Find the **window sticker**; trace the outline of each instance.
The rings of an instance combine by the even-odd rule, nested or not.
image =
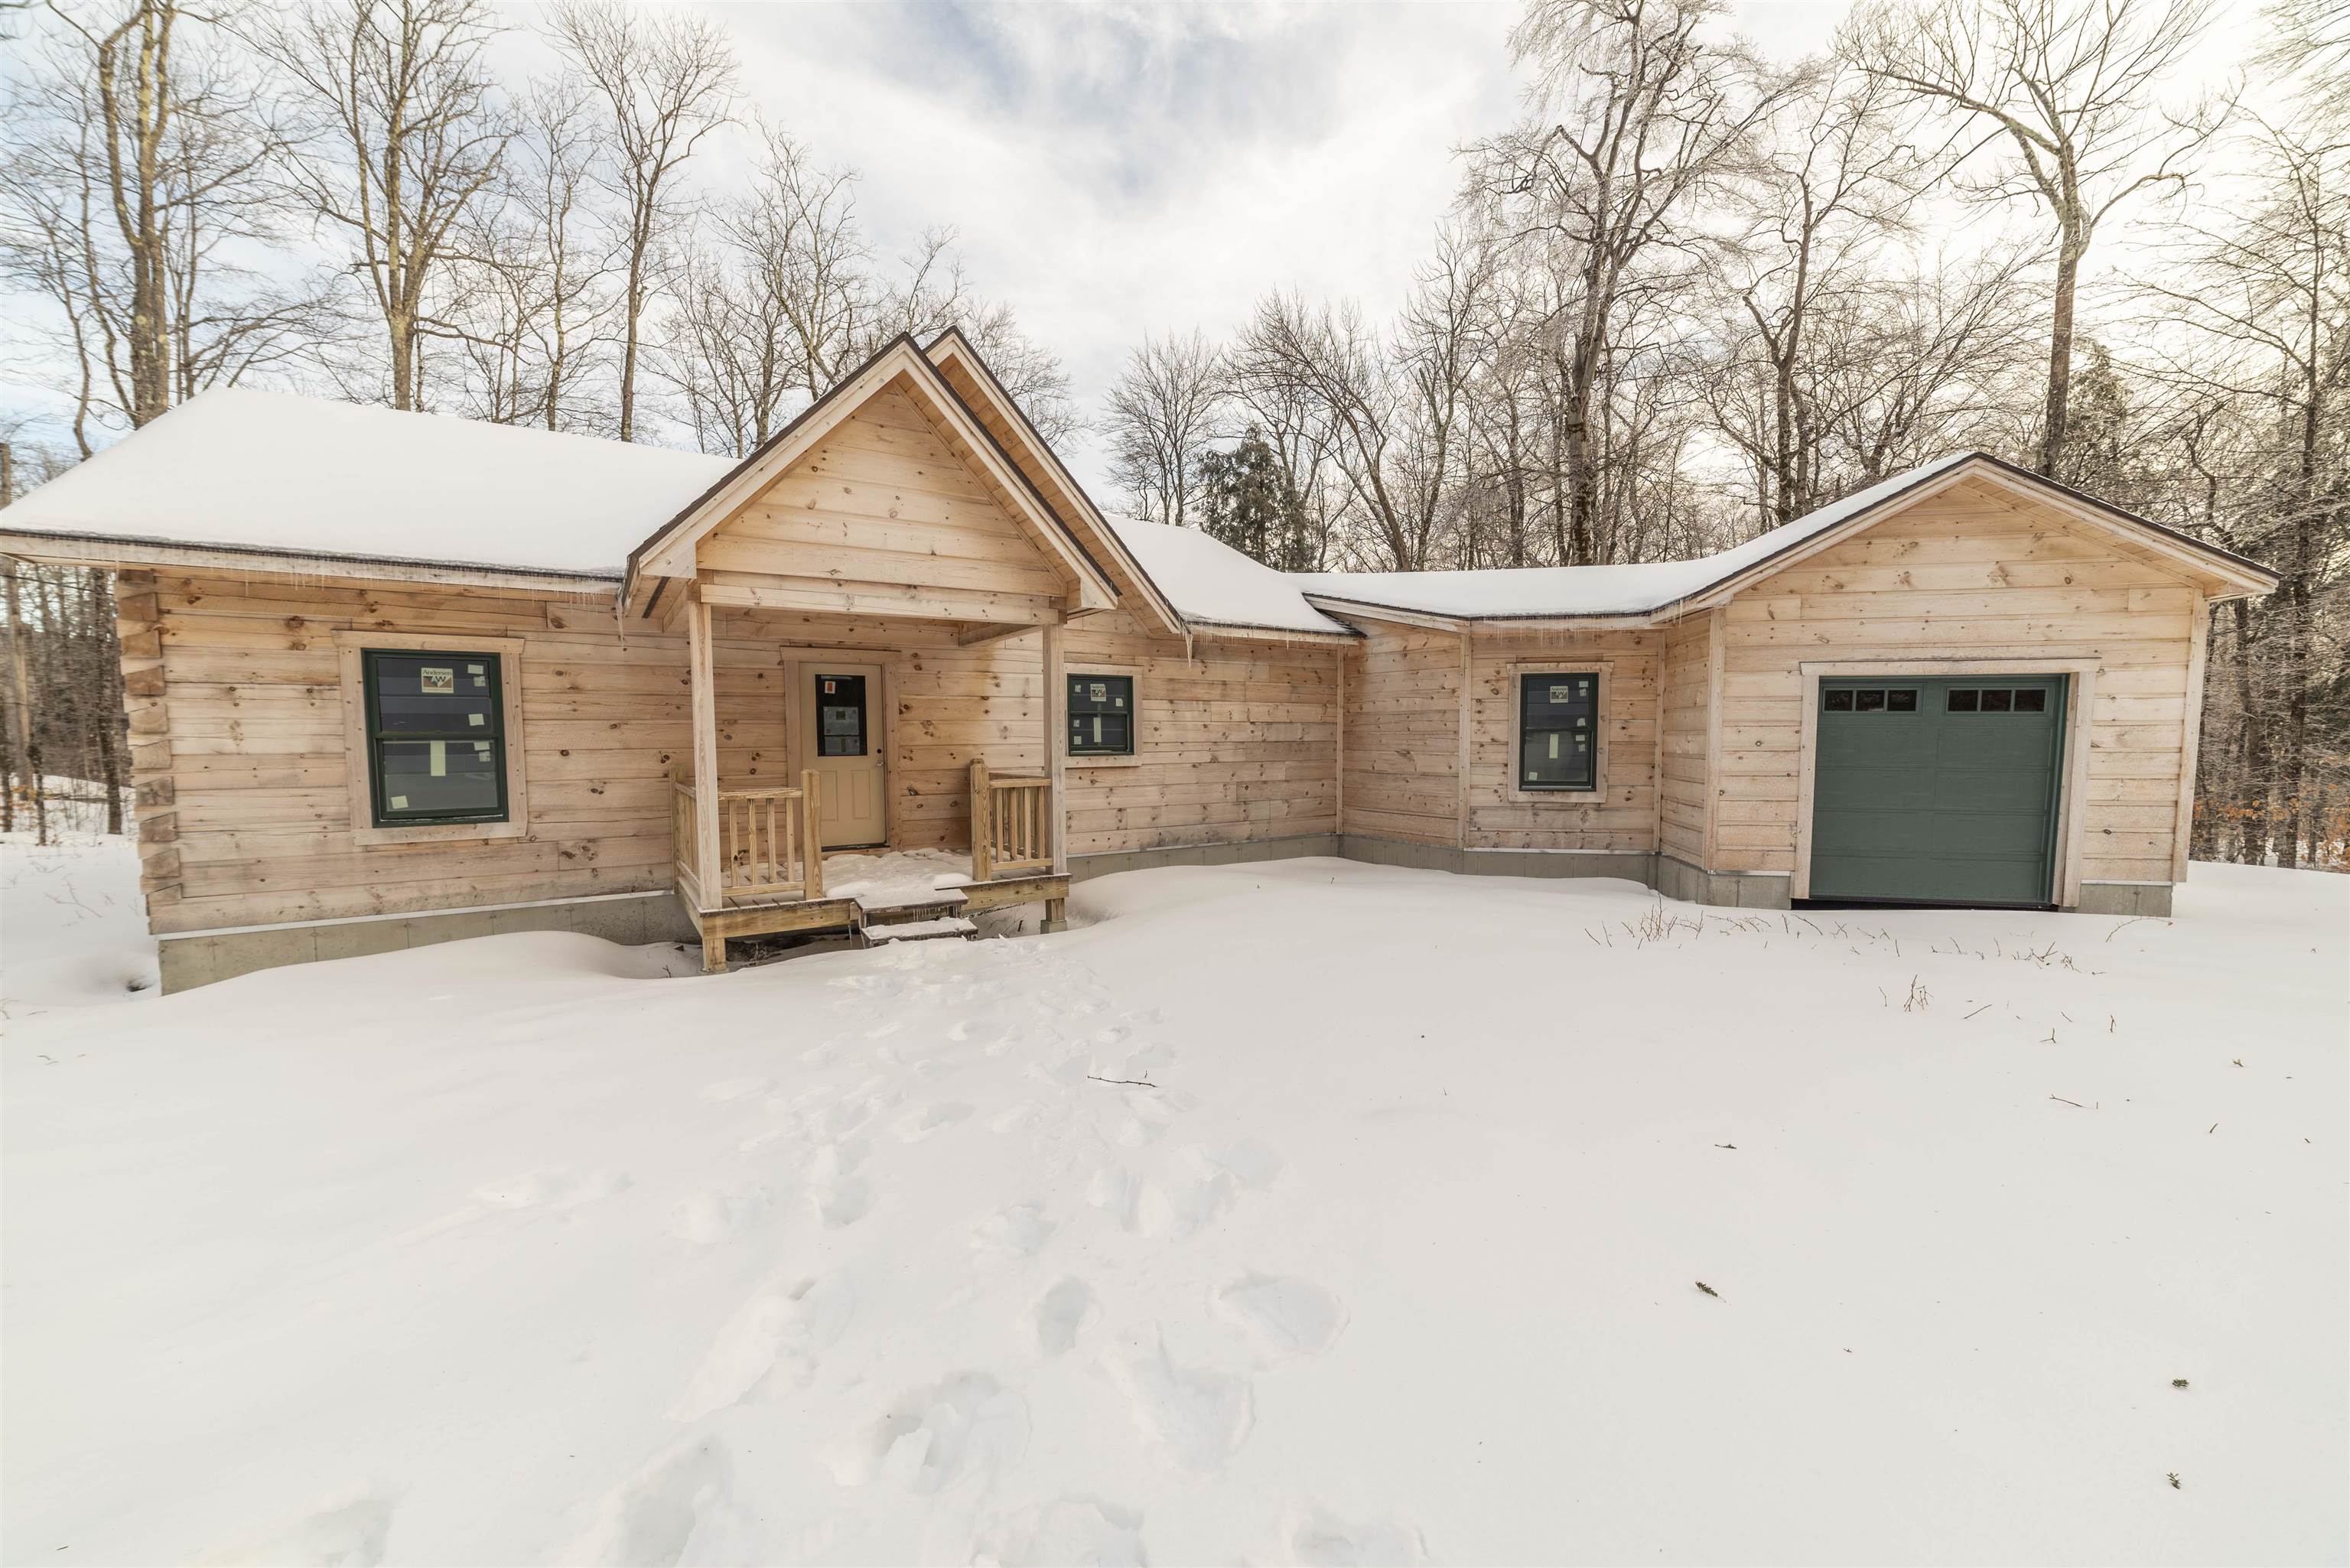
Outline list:
[[[1560,736],[1558,732],[1551,732],[1548,736],[1548,748],[1550,759],[1556,760],[1560,755],[1559,747]]]
[[[1089,684],[1089,699],[1096,702],[1105,702],[1109,701],[1107,682],[1095,681]]]
[[[397,811],[408,809],[408,797],[403,794],[390,796],[389,803],[390,809]]]
[[[477,711],[467,714],[469,724],[474,726],[486,726],[486,716],[483,713]]]
[[[429,774],[433,777],[445,777],[447,773],[447,742],[435,740],[429,742],[430,750]]]
[[[420,693],[428,696],[451,696],[455,694],[455,671],[453,667],[441,667],[421,666],[419,670]]]
[[[1575,700],[1577,694],[1574,686],[1555,684],[1549,688],[1548,701],[1553,704],[1566,704]]]

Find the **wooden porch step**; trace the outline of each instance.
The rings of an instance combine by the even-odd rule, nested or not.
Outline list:
[[[920,922],[956,917],[963,912],[969,900],[962,890],[942,889],[933,898],[868,906],[859,901],[862,924],[868,928]]]
[[[897,921],[865,927],[864,935],[868,946],[931,940],[969,939],[976,935],[977,927],[971,919],[949,916],[927,919]]]

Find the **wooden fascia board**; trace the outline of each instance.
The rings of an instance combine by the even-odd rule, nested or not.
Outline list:
[[[1449,632],[1459,632],[1462,624],[1461,618],[1354,601],[1309,593],[1303,596],[1311,607],[1331,616],[1347,620],[1370,620],[1391,624],[1413,626]]]
[[[1346,646],[1360,640],[1360,634],[1350,630],[1335,631],[1263,627],[1236,623],[1195,620],[1190,623],[1191,635],[1201,640],[1225,639],[1305,643]]]
[[[949,364],[961,363],[974,389],[1002,412],[1007,424],[1022,436],[1024,444],[1062,492],[1098,546],[1117,561],[1170,633],[1183,635],[1190,626],[1091,499],[989,369],[958,327],[949,327],[924,352],[942,371]]]
[[[94,535],[0,530],[0,554],[45,564],[129,569],[217,569],[317,581],[323,578],[512,588],[598,597],[615,592],[620,584],[615,575],[530,570],[226,545],[200,545]]]

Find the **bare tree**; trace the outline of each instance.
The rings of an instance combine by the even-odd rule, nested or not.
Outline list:
[[[1898,234],[1923,183],[1922,161],[1888,110],[1892,88],[1858,70],[1826,64],[1780,101],[1762,128],[1768,140],[1754,181],[1735,192],[1746,226],[1741,246],[1728,257],[1730,291],[1746,320],[1764,391],[1759,418],[1725,420],[1724,431],[1747,449],[1758,470],[1762,515],[1772,524],[1790,521],[1817,505],[1827,491],[1824,450],[1829,433],[1814,386],[1811,330],[1816,317],[1870,289],[1887,240]]]
[[[2248,673],[2240,722],[2248,732],[2259,732],[2238,789],[2248,815],[2261,819],[2252,839],[2273,843],[2280,864],[2295,866],[2307,829],[2313,695],[2331,679],[2320,621],[2346,580],[2345,551],[2350,551],[2350,129],[2320,111],[2292,124],[2257,121],[2239,143],[2257,182],[2251,198],[2230,203],[2224,214],[2178,213],[2171,271],[2139,286],[2191,340],[2189,352],[2164,354],[2162,371],[2205,399],[2220,396],[2242,410],[2230,488],[2237,515],[2227,520],[2226,542],[2276,565],[2283,579],[2277,594],[2258,607],[2246,606],[2234,654],[2249,666],[2258,641],[2276,702],[2252,700]]]
[[[1200,458],[1223,433],[1226,375],[1222,357],[1196,328],[1187,337],[1143,337],[1109,391],[1104,426],[1112,476],[1124,493],[1128,509],[1146,520],[1183,526],[1191,520]]]
[[[293,187],[320,222],[346,236],[386,335],[390,406],[408,410],[421,407],[421,375],[431,292],[456,256],[470,213],[496,177],[514,129],[487,71],[484,50],[501,26],[485,0],[315,0],[308,7],[268,17],[255,36],[309,115],[307,134],[289,162]]]
[[[1966,189],[1981,202],[2033,200],[2045,209],[2055,230],[2054,285],[2038,469],[2052,477],[2059,472],[2064,445],[2079,271],[2100,223],[2128,198],[2150,186],[2184,181],[2187,163],[2216,132],[2222,117],[2206,106],[2182,117],[2149,113],[2156,89],[2205,30],[2212,0],[2166,0],[2158,5],[2126,0],[1878,0],[1853,18],[1839,39],[1843,53],[1916,101],[1939,106],[1981,134],[1958,150],[1961,167],[1995,144],[2012,155]]]
[[[71,368],[75,435],[83,456],[92,450],[93,421],[142,425],[206,387],[305,351],[317,339],[321,300],[282,251],[281,215],[267,171],[283,145],[259,93],[207,16],[184,12],[170,0],[136,0],[124,11],[67,14],[38,52],[0,124],[0,269],[55,309],[44,331]]]
[[[551,16],[556,44],[595,86],[608,111],[609,179],[626,212],[618,433],[623,441],[636,439],[637,389],[643,318],[654,275],[656,250],[682,211],[676,176],[705,136],[730,119],[738,68],[731,45],[716,23],[681,12],[632,10],[613,0],[563,0]]]
[[[1561,480],[1557,498],[1570,562],[1596,559],[1603,449],[1596,427],[1622,314],[1663,264],[1687,270],[1707,244],[1696,203],[1742,167],[1756,127],[1782,90],[1763,79],[1748,58],[1710,41],[1710,26],[1721,13],[1714,0],[1535,0],[1511,36],[1513,56],[1534,68],[1534,100],[1549,117],[1477,148],[1474,162],[1478,195],[1494,206],[1496,225],[1547,250],[1572,285],[1559,298],[1554,352],[1563,378],[1556,397]]]

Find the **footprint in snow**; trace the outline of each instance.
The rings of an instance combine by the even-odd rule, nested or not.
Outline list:
[[[1263,1359],[1271,1364],[1319,1354],[1333,1344],[1346,1323],[1343,1306],[1334,1294],[1304,1279],[1252,1273],[1225,1283],[1213,1293],[1212,1303],[1217,1314],[1239,1329]]]
[[[713,1438],[691,1439],[660,1454],[607,1497],[588,1530],[556,1557],[557,1561],[611,1568],[665,1568],[692,1555],[696,1561],[725,1551],[724,1539],[737,1535],[743,1526],[731,1503],[731,1469],[725,1452]],[[702,1541],[712,1541],[716,1552],[695,1549]]]
[[[383,1560],[393,1511],[393,1501],[363,1490],[330,1499],[314,1511],[265,1540],[248,1542],[208,1557],[203,1561],[258,1564],[315,1564],[346,1568],[373,1568]]]
[[[879,1480],[918,1495],[936,1494],[972,1477],[989,1477],[1016,1462],[1026,1449],[1030,1424],[1024,1400],[983,1373],[967,1373],[903,1393],[869,1426],[837,1445],[828,1459],[837,1480],[845,1486]]]
[[[1181,1366],[1170,1360],[1157,1325],[1149,1324],[1134,1338],[1106,1354],[1100,1365],[1113,1385],[1127,1397],[1142,1437],[1176,1463],[1193,1471],[1211,1472],[1222,1468],[1247,1436],[1253,1424],[1253,1393],[1248,1380],[1206,1368]]]
[[[1354,1568],[1357,1565],[1424,1564],[1429,1561],[1423,1538],[1417,1527],[1398,1520],[1349,1524],[1317,1506],[1294,1510],[1285,1522],[1274,1556],[1280,1561],[1320,1568]]]
[[[632,1179],[624,1173],[554,1166],[485,1183],[475,1189],[472,1196],[476,1201],[504,1210],[546,1209],[564,1210],[612,1197],[630,1187]]]
[[[854,1314],[855,1300],[850,1289],[837,1279],[773,1281],[743,1303],[719,1331],[696,1372],[670,1411],[672,1420],[691,1421],[738,1403],[771,1381],[804,1387],[813,1380],[819,1355],[838,1339]]]
[[[1092,1178],[1086,1194],[1087,1202],[1106,1213],[1129,1233],[1139,1229],[1141,1222],[1141,1203],[1148,1186],[1138,1174],[1113,1164],[1101,1167]]]
[[[1180,1241],[1203,1231],[1220,1220],[1243,1191],[1266,1187],[1279,1175],[1281,1160],[1258,1144],[1243,1142],[1226,1146],[1197,1146],[1186,1150],[1180,1164],[1188,1168],[1182,1178],[1165,1186],[1147,1182],[1137,1205],[1139,1228],[1145,1233]]]
[[[981,1262],[1017,1263],[1034,1257],[1058,1227],[1045,1216],[1041,1200],[1014,1205],[984,1218],[972,1227],[969,1238],[973,1253]]]
[[[680,1240],[703,1246],[715,1244],[734,1234],[773,1208],[773,1194],[764,1184],[753,1184],[738,1188],[699,1191],[680,1201],[671,1210],[668,1221],[669,1233]]]
[[[899,1139],[910,1144],[922,1141],[939,1130],[961,1121],[972,1115],[973,1107],[968,1104],[950,1101],[931,1103],[919,1107],[898,1119],[891,1128]]]
[[[1046,1568],[1050,1565],[1084,1563],[1104,1568],[1141,1568],[1147,1560],[1140,1536],[1141,1511],[1087,1499],[1065,1498],[1015,1511],[983,1525],[973,1540],[973,1561],[997,1564],[1001,1568]]]
[[[1059,1356],[1071,1349],[1087,1320],[1095,1314],[1095,1299],[1089,1286],[1075,1277],[1065,1277],[1050,1288],[1030,1311],[1031,1328],[1039,1352],[1047,1358]]]
[[[827,1228],[840,1228],[856,1222],[870,1211],[873,1199],[871,1186],[858,1171],[863,1150],[855,1144],[831,1144],[818,1150],[810,1168],[808,1197],[819,1219]]]

